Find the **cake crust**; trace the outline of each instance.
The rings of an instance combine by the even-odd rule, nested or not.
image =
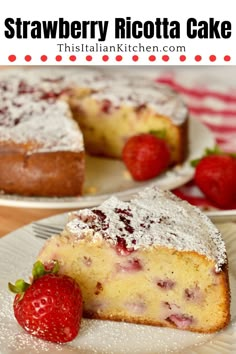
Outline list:
[[[0,186],[6,193],[23,195],[28,196],[36,196],[40,195],[49,196],[70,196],[81,195],[84,181],[84,152],[68,152],[70,151],[36,153],[28,154],[13,151],[9,152],[0,153]]]

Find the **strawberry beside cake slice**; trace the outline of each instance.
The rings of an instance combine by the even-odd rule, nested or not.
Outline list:
[[[207,217],[198,209],[177,198],[170,192],[160,190],[154,187],[145,190],[129,202],[124,202],[112,197],[96,208],[77,211],[70,214],[70,219],[61,235],[57,235],[48,240],[39,254],[39,259],[46,264],[58,260],[61,266],[61,272],[74,278],[80,285],[83,297],[85,317],[145,324],[175,328],[204,333],[214,332],[226,326],[230,319],[230,295],[228,277],[226,249],[220,233]]]
[[[74,117],[78,122],[83,133],[86,150],[93,155],[98,155],[115,158],[121,158],[123,148],[128,139],[136,135],[143,133],[153,133],[162,136],[167,143],[170,149],[171,157],[170,165],[181,164],[186,159],[188,152],[188,120],[189,122],[188,110],[185,104],[177,93],[164,86],[151,82],[144,78],[117,78],[108,78],[105,85],[98,90],[94,90],[88,95],[81,97],[72,96],[69,101]]]

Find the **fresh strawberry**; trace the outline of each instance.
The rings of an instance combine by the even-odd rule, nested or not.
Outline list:
[[[165,140],[157,137],[152,134],[147,133],[143,133],[132,137],[127,141],[123,149],[122,154],[122,158],[127,168],[131,174],[134,179],[138,181],[142,181],[150,179],[157,176],[165,170],[168,166],[170,162],[170,150]]]
[[[200,189],[207,197],[211,201],[217,206],[221,208],[230,208],[236,199],[236,159],[232,156],[224,154],[211,154],[204,157],[198,163],[196,167],[195,174],[195,181],[197,185]]]
[[[32,284],[25,283],[23,279],[17,280],[15,285],[9,283],[9,289],[16,294],[13,305],[14,313],[15,317],[18,322],[28,333],[44,340],[59,343],[64,343],[73,340],[77,335],[79,331],[82,314],[82,299],[80,287],[73,279],[65,275],[58,274],[58,263],[50,270],[45,269],[42,263],[38,261],[34,264]]]

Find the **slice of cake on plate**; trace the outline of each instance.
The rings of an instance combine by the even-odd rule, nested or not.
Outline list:
[[[70,219],[61,235],[54,236],[48,240],[39,255],[39,259],[46,264],[58,260],[61,266],[61,272],[75,278],[81,286],[84,303],[84,317],[122,321],[176,328],[205,333],[214,332],[226,326],[230,319],[230,295],[228,278],[226,249],[220,233],[207,217],[198,209],[179,199],[170,192],[160,190],[154,187],[145,190],[129,202],[124,202],[112,197],[96,208],[77,211],[70,214]]]

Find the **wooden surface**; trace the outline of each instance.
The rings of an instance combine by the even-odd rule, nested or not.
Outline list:
[[[54,215],[70,211],[71,209],[40,209],[24,208],[10,207],[0,206],[0,237],[2,237],[10,232],[15,230],[34,221],[36,221]],[[230,222],[236,223],[236,213],[223,214],[215,216],[211,216],[210,219],[215,223],[223,223]]]
[[[68,211],[68,209],[65,210],[61,209],[38,209],[24,208],[8,207],[4,207],[0,206],[0,237],[1,237],[12,231],[25,225],[31,222],[54,215]]]
[[[0,206],[0,238],[12,231],[16,230],[16,229],[35,221],[54,215],[62,213],[67,212],[72,209],[38,209],[26,208],[6,207]],[[232,214],[229,213],[228,215],[222,214],[224,215],[211,216],[211,220],[215,223],[219,223],[232,222],[236,223],[236,213]]]

